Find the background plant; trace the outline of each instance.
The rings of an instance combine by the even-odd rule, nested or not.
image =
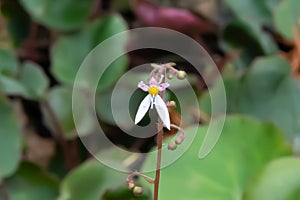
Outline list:
[[[116,33],[132,28],[146,26],[157,26],[173,29],[189,35],[202,45],[212,57],[222,73],[227,95],[228,118],[219,141],[209,156],[201,161],[197,159],[198,151],[210,118],[210,99],[206,89],[209,88],[216,96],[220,90],[219,84],[221,80],[215,79],[212,73],[210,83],[205,83],[189,64],[177,56],[170,53],[151,49],[133,52],[116,60],[105,73],[97,90],[97,114],[109,137],[112,141],[129,149],[146,152],[155,147],[155,137],[145,140],[129,137],[116,127],[109,106],[111,90],[118,78],[127,70],[139,64],[176,62],[178,69],[188,71],[188,78],[198,95],[201,110],[192,110],[189,118],[184,121],[186,133],[192,132],[200,125],[196,139],[191,147],[177,162],[162,171],[160,199],[246,199],[283,200],[300,198],[300,174],[299,167],[300,137],[299,76],[300,72],[299,49],[300,5],[298,0],[245,0],[241,1],[229,0],[197,0],[162,0],[152,1],[140,0],[130,1],[116,0],[112,1],[86,0],[73,1],[69,0],[54,1],[48,0],[1,0],[0,37],[0,200],[71,199],[151,199],[152,190],[140,180],[145,194],[137,197],[128,189],[125,180],[127,176],[103,166],[92,158],[79,141],[72,117],[71,104],[72,85],[77,71],[82,61],[97,44]],[[82,121],[81,127],[88,133],[92,131],[88,121]],[[128,43],[124,41],[114,45],[115,49],[123,49]],[[202,117],[200,122],[193,120],[200,112]],[[145,168],[152,158],[148,158],[143,164]],[[122,163],[111,153],[111,159]],[[174,110],[172,116],[180,115]],[[135,102],[141,98],[138,93]],[[139,77],[146,77],[142,72]]]

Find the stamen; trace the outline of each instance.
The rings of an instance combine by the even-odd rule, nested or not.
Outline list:
[[[163,80],[164,76],[162,73],[159,81],[158,84],[161,84]]]
[[[158,94],[159,92],[159,88],[155,86],[151,86],[148,90],[149,94],[151,94],[153,96]]]
[[[150,109],[153,109],[154,99],[154,97],[152,97],[151,100],[151,105]]]

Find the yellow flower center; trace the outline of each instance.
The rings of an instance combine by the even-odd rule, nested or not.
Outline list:
[[[151,86],[148,90],[149,94],[153,95],[157,95],[159,92],[159,88],[155,86]]]

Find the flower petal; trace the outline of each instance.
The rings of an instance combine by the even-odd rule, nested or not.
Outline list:
[[[153,77],[152,76],[149,82],[149,85],[152,86],[158,86],[158,84],[157,80]]]
[[[165,102],[163,100],[158,94],[155,98],[155,107],[160,118],[166,127],[170,130],[170,118],[169,114],[168,109]]]
[[[143,83],[143,81],[141,81],[138,83],[138,87],[144,91],[147,92],[149,87],[149,86]]]
[[[135,124],[139,123],[142,119],[146,113],[149,109],[151,102],[151,98],[152,98],[150,94],[148,94],[142,101],[138,109],[137,113],[135,117]]]
[[[166,88],[170,86],[170,84],[168,83],[163,83],[159,85],[159,87],[160,91],[164,91]]]

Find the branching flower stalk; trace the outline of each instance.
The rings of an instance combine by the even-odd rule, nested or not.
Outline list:
[[[160,172],[162,156],[162,148],[164,132],[163,127],[169,129],[174,128],[178,130],[174,140],[171,141],[168,145],[168,150],[175,150],[177,146],[181,144],[184,140],[186,135],[183,129],[175,124],[171,124],[169,115],[168,106],[174,106],[174,102],[170,103],[171,102],[165,103],[165,92],[169,85],[166,81],[166,74],[169,79],[174,78],[175,73],[178,79],[182,80],[186,78],[186,74],[184,71],[178,70],[174,68],[175,63],[166,63],[161,65],[157,64],[150,64],[153,68],[149,76],[148,81],[149,84],[147,85],[142,81],[138,83],[138,87],[144,91],[149,93],[142,101],[138,109],[135,119],[135,124],[138,124],[143,118],[149,109],[155,108],[159,116],[157,128],[158,131],[157,136],[157,160],[155,177],[154,179],[139,172],[133,172],[129,174],[126,181],[129,188],[133,190],[136,195],[140,195],[142,193],[142,189],[140,186],[136,186],[134,182],[134,177],[137,176],[144,178],[147,181],[154,184],[154,200],[158,200],[158,195],[160,179]]]

